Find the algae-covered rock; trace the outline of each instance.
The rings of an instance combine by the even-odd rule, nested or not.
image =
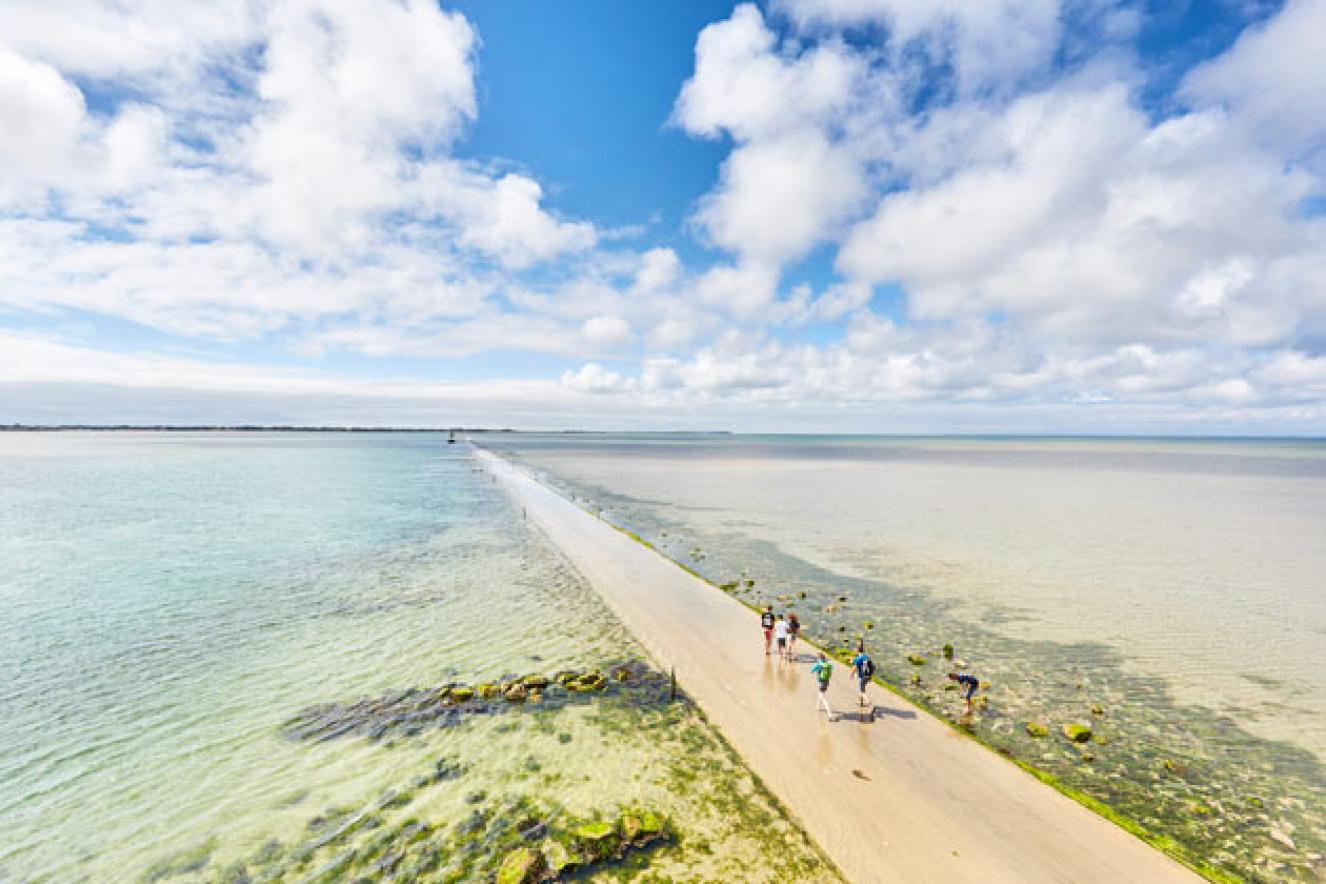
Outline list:
[[[529,693],[523,684],[517,682],[511,684],[506,687],[502,695],[505,700],[509,702],[525,702]]]
[[[1098,704],[1093,704],[1091,708],[1091,712],[1093,716],[1101,716],[1104,714],[1104,710],[1102,706]]]
[[[452,689],[448,698],[457,703],[464,703],[474,698],[474,690],[465,686],[459,686]]]
[[[564,686],[568,686],[575,682],[581,677],[579,672],[572,670],[564,670],[557,673],[554,677],[555,681]]]
[[[952,644],[946,644],[942,647],[942,654],[945,659],[952,660],[954,656],[954,649]]]
[[[866,620],[863,625],[866,630],[873,630],[874,626],[873,621]]]
[[[1077,723],[1062,725],[1062,732],[1066,738],[1075,743],[1084,743],[1089,742],[1092,738],[1093,734],[1092,730],[1089,726]]]
[[[544,865],[548,873],[555,879],[563,874],[572,870],[582,861],[579,855],[561,841],[553,838],[548,838],[542,843],[541,850],[544,860]]]
[[[480,699],[488,700],[495,699],[501,695],[501,689],[497,684],[489,683],[480,683],[475,688],[477,695]]]
[[[664,830],[664,819],[657,814],[651,811],[647,811],[641,814],[642,834],[649,836],[658,836],[663,834]]]
[[[542,853],[530,847],[519,847],[507,854],[496,874],[496,884],[531,884],[540,878],[543,868],[544,859]]]
[[[549,678],[540,674],[530,674],[521,679],[521,683],[527,688],[541,690],[547,687],[551,682]]]
[[[610,673],[611,678],[617,682],[626,682],[630,680],[631,676],[630,669],[623,664],[612,669]]]
[[[1034,722],[1026,722],[1025,728],[1028,734],[1033,737],[1038,738],[1046,737],[1050,731],[1044,723]]]
[[[800,599],[804,599],[807,598],[807,594],[805,591],[801,591],[797,594]]]
[[[739,585],[737,581],[729,581],[731,582],[726,582],[719,585],[720,589],[727,592],[731,592],[737,589]]]
[[[567,686],[571,689],[580,692],[591,692],[603,690],[606,686],[606,679],[602,673],[595,671],[580,676],[575,682]]]
[[[614,826],[604,822],[594,822],[576,828],[573,833],[577,844],[592,860],[601,861],[613,855],[617,847],[617,834]]]
[[[663,819],[657,814],[651,811],[636,812],[623,814],[620,825],[623,844],[627,846],[644,847],[651,843],[664,837],[664,826]]]
[[[907,657],[908,662],[917,666],[925,665],[927,661],[924,656],[917,654],[909,654]]]

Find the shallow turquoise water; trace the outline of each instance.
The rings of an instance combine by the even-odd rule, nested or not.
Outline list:
[[[374,873],[370,843],[418,818],[434,833],[411,841],[403,867],[442,854],[431,880],[462,880],[502,859],[500,852],[462,854],[455,837],[476,813],[498,825],[523,801],[543,809],[546,819],[593,818],[629,805],[655,808],[691,840],[651,853],[650,866],[678,881],[724,880],[771,844],[813,880],[833,880],[833,874],[690,706],[592,702],[587,705],[506,707],[444,726],[401,729],[378,741],[360,733],[321,742],[285,738],[281,726],[306,707],[533,673],[599,668],[642,657],[638,647],[575,572],[531,530],[463,444],[448,445],[442,435],[259,433],[0,433],[0,743],[0,881],[249,881],[277,871],[295,881],[356,855],[327,881]],[[377,826],[323,847],[319,820],[357,818]],[[738,793],[759,825],[720,810],[719,797]],[[438,763],[464,773],[443,782],[430,778]],[[694,763],[706,767],[704,779],[684,776]],[[690,849],[700,831],[706,849]]]

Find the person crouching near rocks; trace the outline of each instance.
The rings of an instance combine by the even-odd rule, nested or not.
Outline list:
[[[966,706],[966,710],[969,714],[972,710],[973,697],[980,684],[979,679],[969,674],[965,673],[949,672],[947,675],[948,679],[957,682],[961,687],[962,691],[961,695],[965,702]]]
[[[830,721],[836,721],[837,717],[827,700],[827,692],[832,675],[833,665],[822,651],[811,667],[810,672],[817,678],[818,698],[817,712],[821,707],[827,715]]]

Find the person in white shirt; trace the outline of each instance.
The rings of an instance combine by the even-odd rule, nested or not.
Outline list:
[[[780,613],[777,618],[774,629],[774,634],[779,656],[786,658],[788,655],[788,644],[791,633],[788,623]]]

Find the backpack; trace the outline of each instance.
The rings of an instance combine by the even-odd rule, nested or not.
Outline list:
[[[862,677],[871,678],[875,674],[876,668],[872,659],[867,657],[862,663],[860,670]]]

